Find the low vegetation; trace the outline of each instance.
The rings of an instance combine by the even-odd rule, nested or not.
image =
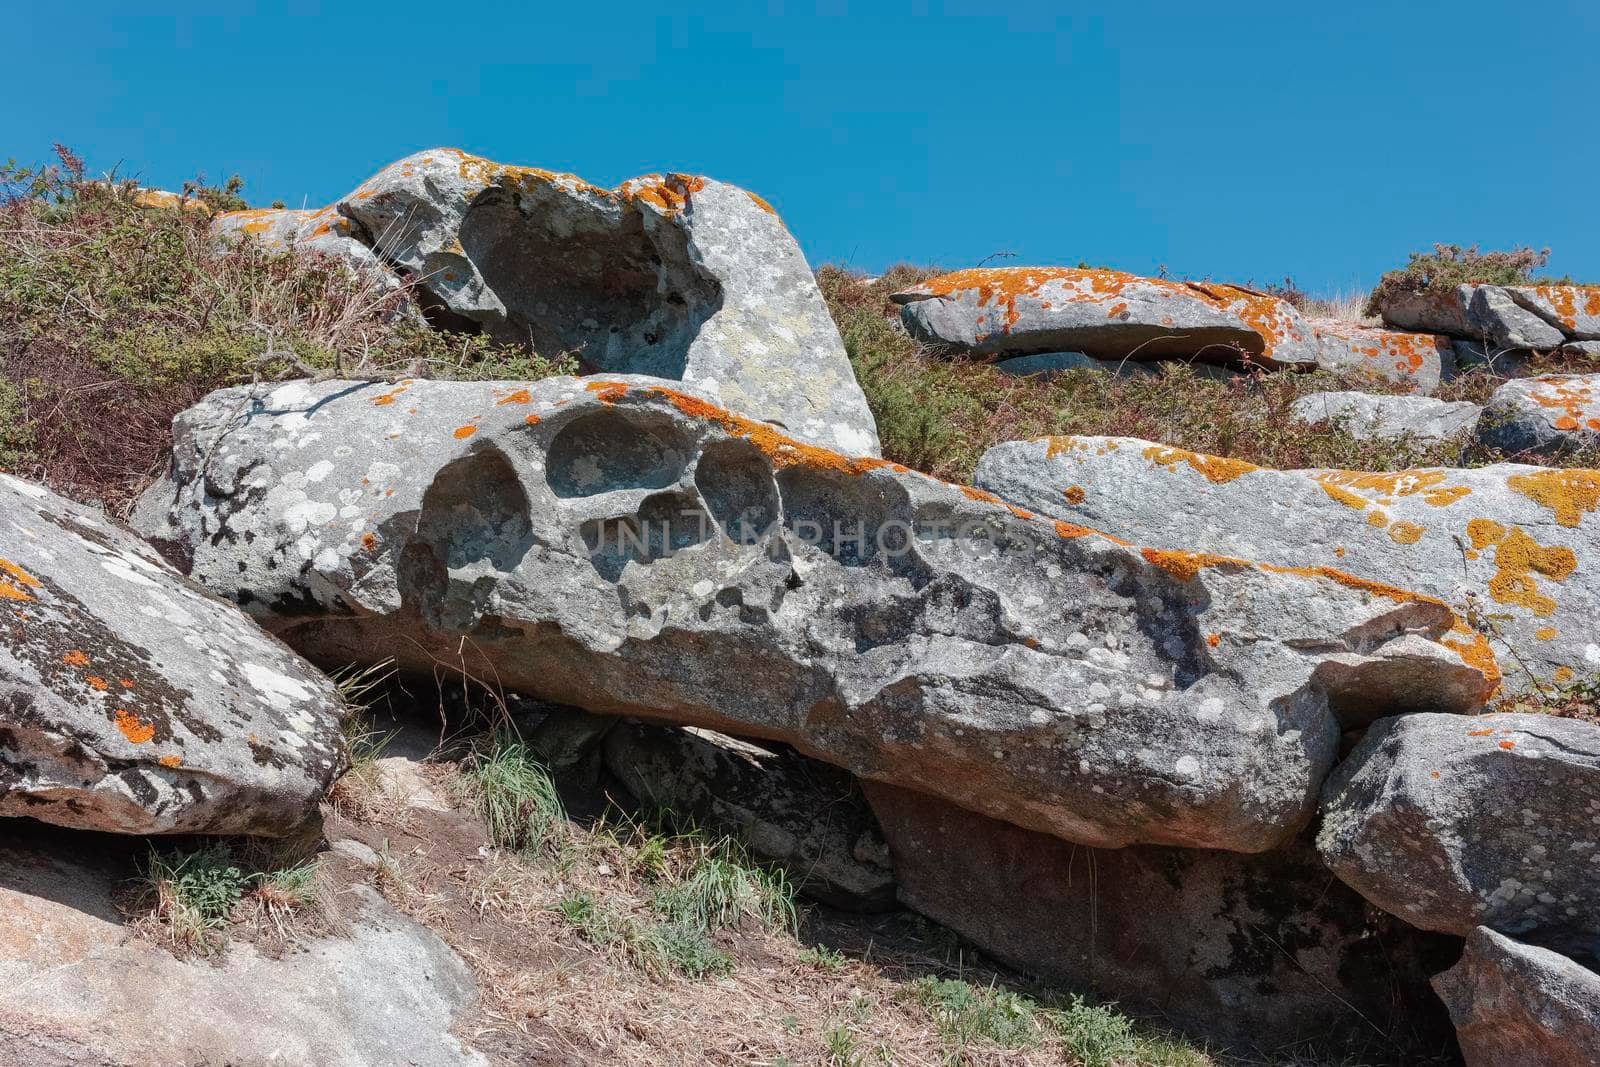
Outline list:
[[[1412,252],[1406,266],[1384,274],[1368,298],[1364,312],[1369,315],[1378,315],[1385,301],[1399,295],[1412,293],[1444,294],[1462,284],[1474,282],[1499,285],[1572,284],[1572,278],[1536,278],[1535,273],[1547,264],[1551,249],[1536,250],[1525,245],[1506,251],[1480,252],[1476,245],[1467,247],[1451,244],[1436,244],[1432,253]]]
[[[169,450],[171,418],[214,388],[317,371],[350,375],[534,379],[570,369],[569,361],[540,359],[521,348],[496,346],[485,337],[429,329],[412,314],[410,294],[313,252],[269,254],[252,245],[222,249],[207,237],[205,212],[139,205],[134,182],[89,180],[71,152],[58,148],[59,162],[40,168],[0,167],[0,467],[120,511],[160,471]],[[238,178],[217,187],[192,182],[186,189],[195,200],[223,210],[242,205]]]

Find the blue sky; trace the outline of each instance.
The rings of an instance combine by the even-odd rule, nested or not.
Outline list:
[[[756,190],[778,207],[813,263],[844,261],[871,272],[899,259],[961,267],[1006,250],[1014,262],[1091,264],[1258,283],[1290,275],[1313,292],[1356,288],[1432,241],[1554,247],[1550,269],[1600,280],[1600,141],[1592,118],[1600,60],[1600,4],[1562,0],[1509,9],[1502,2],[1289,4],[1120,3],[1062,16],[1080,6],[1023,3],[702,7],[699,15],[658,14],[674,5],[434,3],[231,5],[241,16],[203,16],[87,0],[64,9],[30,4],[9,14],[8,104],[0,116],[0,155],[39,160],[55,140],[154,185],[173,187],[195,172],[244,175],[251,202],[323,205],[387,162],[420,148],[451,144],[501,161],[565,169],[603,185],[656,169],[703,173]]]

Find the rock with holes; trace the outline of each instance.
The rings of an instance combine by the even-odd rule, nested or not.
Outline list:
[[[781,866],[801,891],[833,906],[862,911],[886,911],[894,901],[895,885],[887,849],[858,783],[849,773],[778,746],[753,744],[711,731],[627,723],[608,733],[605,745],[606,765],[646,808],[658,806],[694,820],[695,825],[741,839],[760,860]]]
[[[1245,1060],[1314,1039],[1320,1049],[1368,1045],[1378,1033],[1389,1052],[1432,1052],[1449,1043],[1449,1021],[1428,988],[1428,976],[1451,960],[1452,939],[1411,929],[1333,879],[1307,841],[1257,855],[1151,846],[1106,850],[1079,846],[1001,823],[916,792],[870,783],[865,787],[894,857],[901,901],[1006,963],[1076,990],[1090,989],[1196,1037],[1220,1043]]]
[[[1003,820],[1103,846],[1149,841],[1246,850],[1271,848],[1302,827],[1339,741],[1334,709],[1357,691],[1364,709],[1476,708],[1491,687],[1492,655],[1449,636],[1456,619],[1444,603],[1328,570],[1270,569],[1179,552],[1149,553],[894,465],[805,446],[660,379],[556,379],[519,383],[284,383],[252,397],[239,389],[218,391],[176,419],[174,471],[141,514],[146,528],[207,587],[240,601],[296,648],[327,664],[394,658],[402,668],[456,667],[533,695],[603,713],[636,715],[785,743],[868,778],[922,787]]]
[[[331,683],[239,611],[182,578],[146,545],[96,514],[31,484],[0,474],[0,816],[28,816],[60,825],[125,833],[197,833],[282,834],[304,823],[346,763],[340,731],[342,704]]]
[[[1571,955],[1600,960],[1600,832],[1600,725],[1548,715],[1511,713],[1469,717],[1429,714],[1407,715],[1378,721],[1326,783],[1317,847],[1335,874],[1374,903],[1420,928],[1466,936],[1480,925]]]
[[[1364,438],[1405,438],[1428,443],[1453,441],[1464,436],[1475,424],[1482,410],[1478,405],[1467,402],[1449,402],[1421,396],[1386,395],[1352,391],[1331,391],[1306,394],[1294,402],[1290,412],[1300,422],[1310,424],[1330,422],[1353,436]]]
[[[1434,977],[1433,985],[1455,1022],[1459,1045],[1467,1067],[1591,1067],[1600,1062],[1600,975],[1560,954],[1514,940],[1480,926],[1468,937],[1463,957],[1453,968]]]
[[[1600,444],[1600,374],[1579,375],[1551,375],[1510,380],[1498,388],[1487,403],[1477,431],[1478,441],[1484,446],[1513,456],[1526,452],[1555,455],[1591,450]]]
[[[1455,354],[1451,338],[1438,334],[1405,332],[1366,326],[1333,319],[1310,319],[1310,324],[1316,335],[1319,350],[1318,363],[1322,368],[1347,373],[1353,372],[1403,384],[1414,393],[1429,394],[1454,371]]]
[[[795,438],[855,455],[879,455],[876,427],[820,292],[796,242],[767,202],[741,189],[702,177],[648,175],[605,190],[568,174],[496,163],[447,148],[421,151],[384,168],[330,208],[307,214],[299,228],[342,225],[390,267],[412,280],[436,320],[531,345],[542,354],[573,353],[589,368],[612,373],[647,374],[686,382],[728,408],[778,426]],[[262,226],[261,212],[219,217],[216,228]]]
[[[1332,566],[1369,580],[1393,583],[1462,607],[1500,629],[1505,641],[1540,682],[1561,683],[1600,667],[1600,647],[1592,624],[1600,608],[1600,515],[1600,471],[1498,464],[1475,469],[1438,468],[1386,473],[1331,470],[1275,470],[1129,438],[1059,437],[996,445],[979,461],[976,484],[1022,507],[1154,546],[1242,557],[1280,566]],[[1520,691],[1530,683],[1520,668],[1505,677],[1507,688]],[[1446,639],[1465,648],[1482,640],[1469,631]]]
[[[1292,306],[1270,295],[1231,285],[1148,278],[1104,269],[1022,267],[966,270],[932,278],[911,289],[893,295],[908,331],[919,340],[968,354],[1022,354],[1072,349],[1103,359],[1178,357],[1213,363],[1247,361],[1269,366],[1317,364],[1320,355],[1315,332]]]

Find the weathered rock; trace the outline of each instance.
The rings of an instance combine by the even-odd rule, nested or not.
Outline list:
[[[1516,941],[1479,926],[1467,940],[1465,952],[1459,964],[1435,977],[1432,983],[1455,1021],[1459,1044],[1467,1067],[1589,1067],[1600,1062],[1600,976],[1560,954]]]
[[[1513,456],[1526,452],[1561,454],[1592,448],[1600,443],[1600,374],[1580,375],[1551,375],[1510,380],[1496,390],[1485,407],[1477,435],[1480,444]]]
[[[1328,319],[1309,319],[1319,345],[1318,364],[1325,369],[1370,374],[1381,379],[1403,383],[1416,393],[1431,393],[1454,368],[1455,354],[1449,337],[1437,334],[1401,332]]]
[[[0,853],[0,1061],[11,1067],[62,1067],[85,1064],[142,1067],[153,1064],[314,1064],[332,1067],[409,1064],[419,1067],[486,1067],[487,1061],[450,1033],[454,1020],[475,1001],[476,991],[465,964],[437,936],[398,913],[368,886],[355,886],[347,896],[355,911],[347,931],[312,939],[276,960],[244,942],[234,942],[220,961],[181,960],[151,941],[130,937],[116,905],[134,858],[122,852],[110,863],[107,849],[14,833],[8,827]]]
[[[996,445],[979,461],[976,484],[1021,507],[1162,548],[1221,553],[1281,566],[1332,565],[1368,580],[1391,582],[1456,605],[1473,598],[1479,612],[1497,615],[1506,643],[1543,680],[1563,681],[1600,664],[1593,620],[1600,611],[1600,576],[1590,570],[1600,558],[1600,471],[1500,464],[1474,469],[1437,468],[1385,473],[1327,470],[1279,471],[1128,438],[1062,437]],[[1520,669],[1505,679],[1511,690],[1529,685]],[[1460,632],[1447,640],[1464,644],[1476,636]]]
[[[786,743],[866,777],[925,788],[1001,819],[1107,847],[1143,840],[1255,851],[1282,842],[1304,824],[1339,739],[1325,689],[1372,672],[1363,700],[1372,710],[1412,706],[1420,689],[1439,705],[1475,708],[1491,688],[1492,655],[1463,643],[1469,661],[1440,642],[1457,623],[1445,604],[1325,569],[1264,568],[1178,552],[1149,552],[1009,508],[988,495],[887,464],[807,447],[655,379],[556,379],[519,383],[287,383],[260,397],[239,420],[240,390],[217,392],[177,419],[173,477],[141,512],[149,532],[213,591],[237,599],[298,648],[331,664],[395,657],[403,670],[484,657],[502,686],[601,713],[637,715]]]
[[[853,455],[878,455],[876,428],[838,334],[800,249],[768,203],[742,189],[701,177],[677,174],[634,178],[608,191],[566,174],[496,163],[446,148],[421,151],[386,167],[336,204],[299,224],[322,227],[330,217],[347,226],[386,264],[418,284],[425,304],[442,309],[446,322],[477,324],[492,334],[548,354],[575,352],[588,366],[605,372],[646,374],[687,382],[725,407],[781,427],[791,436]]]
[[[892,848],[903,902],[1013,966],[1074,988],[1113,997],[1127,1010],[1153,1014],[1189,1034],[1229,1045],[1230,1053],[1269,1052],[1312,1039],[1321,1047],[1369,1043],[1378,1029],[1389,1051],[1435,1050],[1449,1042],[1449,1023],[1428,988],[1428,975],[1453,957],[1449,939],[1412,930],[1334,880],[1306,843],[1256,855],[1147,846],[1110,850],[1081,847],[988,819],[918,793],[869,783],[866,789]]]
[[[739,837],[758,858],[784,867],[800,890],[833,906],[857,910],[885,910],[894,901],[894,878],[887,850],[856,779],[834,767],[787,751],[743,742],[711,731],[625,724],[610,732],[605,744],[606,765],[640,801],[693,817],[697,824]]]
[[[265,251],[277,252],[300,249],[322,253],[345,263],[361,275],[372,279],[385,288],[393,289],[399,286],[399,279],[360,238],[357,225],[330,207],[314,211],[294,209],[259,209],[224,213],[213,218],[209,228],[216,239],[231,246],[249,238]]]
[[[1352,754],[1335,769],[1324,790],[1318,848],[1333,872],[1375,904],[1421,928],[1467,936],[1479,925],[1572,955],[1600,960],[1600,885],[1593,876],[1600,859],[1600,727],[1577,720],[1537,714],[1500,714],[1472,717],[1418,713],[1375,722]]]
[[[67,826],[139,834],[179,832],[279,834],[304,822],[346,763],[339,729],[344,709],[332,683],[237,610],[182,578],[146,545],[93,512],[28,483],[0,474],[0,714],[0,816],[24,815]]]
[[[1469,282],[1446,292],[1398,293],[1385,295],[1379,308],[1385,322],[1403,329],[1432,331],[1455,337],[1485,341],[1501,349],[1549,350],[1568,343],[1600,339],[1600,287],[1560,285],[1544,286],[1502,286]]]
[[[932,278],[911,289],[893,295],[908,331],[917,339],[971,354],[1025,353],[1075,349],[1103,359],[1152,359],[1175,356],[1219,362],[1246,360],[1269,366],[1317,364],[1320,350],[1313,330],[1292,306],[1272,296],[1239,286],[1149,278],[1103,269],[1018,267],[965,270]]]
[[[1303,423],[1333,422],[1354,436],[1365,438],[1395,438],[1406,437],[1425,442],[1445,442],[1463,436],[1476,422],[1482,410],[1478,405],[1466,402],[1447,402],[1426,397],[1371,394],[1357,391],[1309,393],[1294,402],[1290,409],[1294,417]]]

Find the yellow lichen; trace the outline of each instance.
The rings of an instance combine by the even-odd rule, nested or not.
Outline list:
[[[1600,508],[1600,470],[1584,469],[1548,469],[1532,473],[1512,475],[1507,480],[1508,488],[1553,511],[1557,522],[1562,526],[1573,528],[1578,526],[1583,516]]]

